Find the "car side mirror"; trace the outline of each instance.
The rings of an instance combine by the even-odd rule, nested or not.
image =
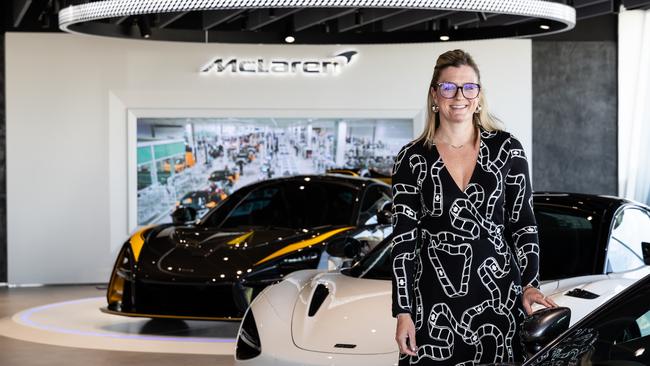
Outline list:
[[[642,253],[644,262],[646,265],[650,265],[650,243],[648,242],[642,242]]]
[[[389,201],[383,204],[380,208],[377,213],[377,220],[378,224],[384,225],[388,225],[392,223],[392,203],[393,202]]]
[[[556,308],[547,308],[536,311],[525,319],[521,326],[521,338],[527,353],[531,356],[537,353],[545,346],[569,328],[571,316],[571,312],[569,308],[565,307],[558,307]]]
[[[184,225],[189,222],[192,222],[196,220],[197,212],[194,208],[186,206],[180,206],[175,210],[171,214],[173,225]]]
[[[327,244],[326,252],[331,256],[335,257],[350,258],[356,258],[361,253],[362,243],[356,239],[349,237],[342,237],[334,239]]]

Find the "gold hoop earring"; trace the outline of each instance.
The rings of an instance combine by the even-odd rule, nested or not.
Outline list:
[[[482,109],[480,105],[478,105],[474,113],[474,114],[478,114],[480,113]]]
[[[433,113],[438,113],[439,111],[439,106],[435,105],[433,105],[432,108]]]

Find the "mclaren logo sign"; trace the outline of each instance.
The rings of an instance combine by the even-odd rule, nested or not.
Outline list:
[[[282,75],[299,74],[321,75],[326,74],[335,74],[339,72],[353,61],[353,58],[359,53],[356,51],[346,51],[326,59],[284,60],[277,59],[267,60],[260,58],[255,59],[223,58],[217,58],[207,64],[200,69],[201,74],[215,73],[218,74],[230,73],[249,74],[278,74]]]

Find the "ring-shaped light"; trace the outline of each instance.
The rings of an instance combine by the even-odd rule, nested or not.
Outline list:
[[[296,36],[296,43],[392,43],[440,41],[440,37],[448,37],[452,40],[482,39],[531,36],[561,32],[572,29],[576,24],[575,8],[563,4],[540,0],[103,0],[64,8],[59,13],[59,28],[65,32],[131,38],[140,38],[134,30],[105,21],[109,19],[165,13],[176,13],[198,11],[220,11],[243,9],[249,10],[294,8],[305,9],[357,8],[366,9],[382,9],[465,12],[512,15],[527,18],[525,22],[476,28],[456,28],[423,32],[359,32],[330,33],[305,31],[301,37]],[[283,43],[287,32],[280,32],[168,29],[155,29],[149,39],[197,42],[269,43]]]

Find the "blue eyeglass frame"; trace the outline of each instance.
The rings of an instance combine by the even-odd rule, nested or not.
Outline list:
[[[459,89],[460,91],[461,89],[461,94],[467,99],[476,99],[480,95],[481,85],[477,83],[465,83],[461,85],[458,85],[454,83],[448,82],[442,82],[444,83],[440,83],[434,84],[433,83],[432,88],[437,91],[439,87],[443,85],[444,84],[453,85],[456,89],[456,90],[451,97],[447,97],[443,96],[440,92],[441,97],[445,98],[446,99],[452,99],[456,97]],[[478,92],[476,96],[472,98],[467,97],[464,93],[464,87],[467,85],[474,85],[478,87]]]

